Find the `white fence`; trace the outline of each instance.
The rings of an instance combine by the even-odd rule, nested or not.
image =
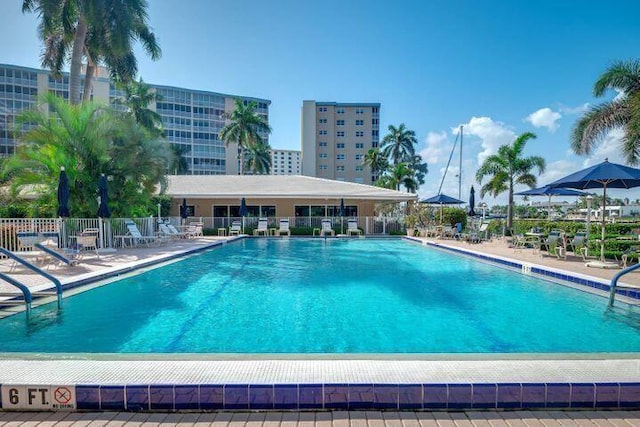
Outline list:
[[[16,234],[21,232],[42,233],[58,233],[58,246],[67,248],[75,245],[75,237],[87,229],[100,229],[99,247],[112,247],[118,243],[116,236],[127,235],[127,229],[124,218],[115,218],[107,220],[102,220],[98,218],[0,218],[0,247],[13,251],[22,251],[32,249],[21,247]],[[358,225],[366,235],[385,235],[405,232],[402,221],[396,218],[357,217]],[[210,234],[218,234],[218,229],[228,229],[233,221],[242,221],[242,218],[224,217],[191,217],[183,220],[179,217],[161,218],[175,225],[187,224],[198,222],[203,224],[203,229]],[[290,227],[304,229],[300,231],[311,233],[309,229],[320,228],[321,220],[325,217],[290,217]],[[158,217],[147,217],[133,219],[142,235],[151,236],[158,232]],[[332,222],[335,229],[340,230],[342,225],[346,231],[348,217],[332,217]],[[244,227],[251,229],[257,227],[258,217],[244,217]],[[268,217],[268,227],[278,228],[280,217]]]

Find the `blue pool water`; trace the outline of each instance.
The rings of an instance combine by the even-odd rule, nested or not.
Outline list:
[[[36,309],[32,320],[27,322],[24,316],[14,316],[0,321],[0,351],[57,352],[162,353],[401,353],[640,352],[640,313],[627,308],[607,313],[604,298],[400,240],[324,239],[247,239],[65,299],[63,311],[58,312],[53,305]]]

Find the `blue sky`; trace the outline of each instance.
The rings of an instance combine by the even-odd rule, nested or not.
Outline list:
[[[547,172],[538,179],[541,185],[608,157],[612,161],[621,161],[617,144],[619,135],[613,132],[589,159],[571,154],[568,141],[570,129],[585,107],[601,101],[592,97],[593,81],[614,61],[636,58],[640,44],[639,3],[632,1],[561,1],[488,0],[484,1],[327,1],[320,4],[308,1],[280,0],[276,2],[199,0],[181,2],[150,0],[150,21],[163,49],[163,57],[155,63],[139,52],[139,73],[147,82],[270,99],[271,145],[275,148],[300,149],[300,111],[303,100],[381,103],[381,136],[389,125],[404,123],[418,135],[418,148],[429,165],[429,174],[419,193],[425,197],[436,194],[458,125],[465,125],[462,199],[466,199],[480,161],[523,132],[533,131],[539,137],[528,144],[525,154],[543,156],[548,162]],[[41,45],[36,36],[37,17],[20,13],[21,0],[0,1],[0,63],[38,67]],[[456,152],[455,167],[450,168],[442,192],[458,197]],[[505,203],[506,198],[486,198],[487,204]]]

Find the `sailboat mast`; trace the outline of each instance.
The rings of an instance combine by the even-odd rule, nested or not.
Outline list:
[[[463,125],[460,125],[459,133],[460,135],[460,145],[459,166],[459,172],[458,177],[459,185],[459,189],[458,200],[462,200],[461,194],[462,176],[462,157],[463,135]]]

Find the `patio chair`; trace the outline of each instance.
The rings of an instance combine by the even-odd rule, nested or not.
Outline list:
[[[348,235],[350,235],[354,234],[360,237],[364,237],[361,230],[358,227],[358,223],[357,219],[353,218],[348,220],[347,236]]]
[[[203,232],[204,224],[201,222],[190,222],[189,227],[188,225],[187,231],[190,235],[190,237],[194,238],[199,237],[203,237]]]
[[[264,236],[268,236],[269,232],[268,227],[268,219],[266,218],[259,218],[258,223],[258,227],[254,230],[253,235],[256,236],[262,235]]]
[[[64,264],[70,266],[76,266],[78,263],[79,250],[72,248],[58,248],[59,236],[58,232],[42,232],[40,235],[41,241],[35,244],[35,247],[48,255],[60,264]]]
[[[559,259],[566,259],[566,248],[564,240],[564,234],[558,231],[551,231],[547,239],[540,245],[546,247],[546,250],[549,256],[555,256]]]
[[[289,218],[281,218],[279,221],[279,228],[276,232],[278,236],[281,236],[285,234],[288,236],[292,235],[291,234],[289,220]]]
[[[126,242],[128,242],[130,246],[134,247],[142,245],[149,247],[151,243],[160,243],[160,239],[155,236],[146,236],[141,233],[134,222],[130,219],[126,219],[125,224],[127,228],[127,234],[123,235],[119,235],[113,236],[117,239],[120,239],[123,247],[127,247]]]
[[[524,235],[522,234],[518,234],[514,235],[511,244],[511,246],[514,250],[514,252],[520,251],[521,252],[526,246],[526,240]]]
[[[587,245],[586,237],[586,232],[577,232],[572,239],[568,242],[568,246],[574,254],[577,256],[581,254],[583,250]]]
[[[233,236],[233,235],[237,236],[241,233],[242,229],[242,226],[240,221],[233,221],[231,226],[229,229],[229,236]]]
[[[83,251],[90,251],[95,252],[96,256],[99,257],[98,247],[98,243],[99,229],[95,228],[87,228],[82,231],[76,238],[76,248],[78,252],[78,256],[80,257]]]
[[[327,218],[323,219],[322,218],[321,225],[320,236],[326,236],[326,234],[330,234],[331,236],[335,236],[335,232],[332,227],[332,224],[331,219]]]
[[[172,224],[165,224],[165,227],[174,238],[183,239],[190,237],[190,233],[186,231],[180,231]]]

